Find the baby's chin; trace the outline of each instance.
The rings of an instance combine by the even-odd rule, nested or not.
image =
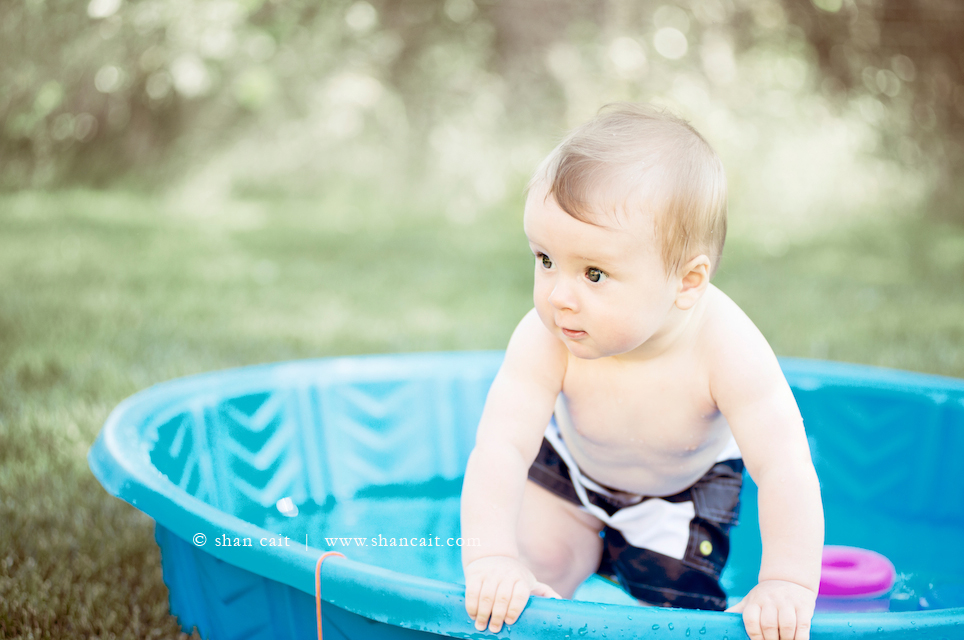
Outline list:
[[[578,340],[569,339],[563,336],[558,338],[563,342],[570,354],[582,360],[592,360],[610,357],[616,357],[632,353],[643,344],[641,343],[626,343],[602,345],[598,344],[592,339],[592,335],[589,334]]]
[[[586,344],[587,338],[583,338],[582,340],[578,341],[567,339],[562,340],[570,354],[580,359],[587,360],[594,360],[612,355],[601,351],[594,345],[590,344]]]

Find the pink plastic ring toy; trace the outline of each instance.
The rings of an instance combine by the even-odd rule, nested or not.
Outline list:
[[[819,587],[819,596],[850,598],[873,598],[884,594],[892,588],[896,578],[896,572],[893,564],[884,556],[873,551],[853,547],[828,545],[823,548],[821,577]]]

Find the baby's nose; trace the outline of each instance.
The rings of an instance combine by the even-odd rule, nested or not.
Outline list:
[[[578,305],[575,295],[570,286],[563,282],[559,282],[552,290],[548,299],[550,303],[553,307],[561,310],[563,309],[576,310]]]

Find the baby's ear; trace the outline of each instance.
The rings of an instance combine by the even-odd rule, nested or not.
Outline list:
[[[699,255],[680,267],[679,273],[680,277],[678,293],[675,303],[680,310],[687,310],[693,307],[703,294],[709,284],[711,263],[707,255]]]

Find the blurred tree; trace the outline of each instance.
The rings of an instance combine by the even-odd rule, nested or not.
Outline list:
[[[609,100],[654,100],[682,107],[731,147],[731,158],[747,174],[778,162],[789,179],[757,181],[753,190],[774,192],[747,205],[764,211],[774,203],[807,217],[835,199],[829,190],[815,188],[828,153],[898,158],[913,176],[929,171],[934,176],[933,210],[964,221],[964,192],[953,179],[964,166],[964,41],[957,35],[964,23],[964,6],[952,0],[124,0],[25,0],[0,3],[0,188],[110,183],[130,175],[149,185],[187,174],[227,190],[291,192],[318,182],[317,176],[352,171],[364,181],[396,174],[404,184],[436,176],[451,195],[470,192],[478,205],[495,202],[561,132]],[[848,206],[857,210],[896,185],[890,168],[866,167]],[[812,122],[833,139],[851,139],[822,154],[793,137],[791,122]],[[836,163],[827,172],[854,178],[851,165]],[[825,116],[828,100],[840,106],[838,117]],[[825,202],[807,195],[826,190]],[[834,126],[848,135],[830,135]]]
[[[317,70],[331,59],[304,46],[311,64],[292,64],[292,55],[279,56],[279,42],[292,43],[304,38],[305,24],[335,48],[342,29],[326,29],[315,2],[266,3],[259,0],[30,0],[0,3],[0,188],[44,187],[74,183],[104,185],[134,174],[150,185],[177,174],[185,157],[221,144],[239,124],[276,97],[278,84],[297,91],[296,66],[302,74]],[[342,21],[325,16],[328,23]]]
[[[553,45],[572,39],[579,26],[599,24],[605,17],[606,0],[581,1],[577,0],[384,0],[373,4],[382,19],[384,31],[398,39],[398,52],[382,72],[382,77],[404,100],[408,122],[415,134],[410,138],[412,163],[421,164],[427,156],[424,146],[435,126],[456,112],[486,109],[480,102],[488,98],[503,103],[497,108],[509,111],[506,125],[517,128],[563,129],[566,110],[565,95],[546,67],[546,55]]]
[[[153,30],[145,20],[135,29],[125,27],[120,0],[93,0],[88,4],[71,0],[0,3],[0,167],[0,187],[42,186],[70,179],[95,184],[109,182],[119,171],[130,166],[148,168],[157,162],[165,141],[172,140],[187,116],[184,103],[172,96],[172,77],[162,69],[166,60],[163,30]]]
[[[936,183],[930,209],[938,215],[964,223],[964,187],[959,178],[964,170],[964,4],[957,0],[783,0],[791,22],[801,28],[817,52],[820,68],[825,77],[822,90],[829,96],[841,100],[865,99],[870,117],[875,111],[888,110],[887,126],[881,129],[889,151],[913,168],[926,162],[935,172]]]

